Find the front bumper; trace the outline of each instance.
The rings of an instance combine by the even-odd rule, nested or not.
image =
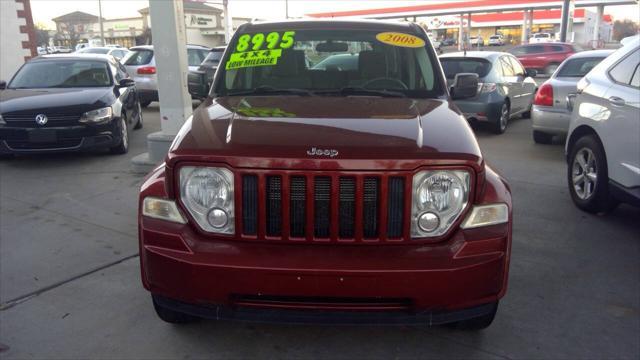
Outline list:
[[[116,119],[104,124],[94,125],[79,125],[59,127],[32,128],[5,126],[0,127],[0,153],[5,154],[17,154],[63,152],[79,151],[104,147],[111,147],[119,144],[121,140],[120,133],[118,130],[118,117]]]
[[[534,105],[531,112],[532,126],[534,130],[556,135],[565,135],[567,134],[572,113],[567,110],[568,109]]]

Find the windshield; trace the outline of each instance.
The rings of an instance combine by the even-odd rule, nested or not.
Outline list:
[[[84,53],[103,54],[107,54],[110,50],[109,48],[84,48],[79,51],[80,53]]]
[[[153,51],[146,49],[135,49],[129,52],[123,61],[125,65],[136,66],[141,65],[145,65],[150,63],[153,57]]]
[[[443,94],[434,65],[438,61],[433,55],[427,52],[424,40],[414,35],[379,31],[349,30],[315,30],[269,31],[262,33],[240,34],[230,46],[232,50],[225,58],[225,68],[215,88],[217,96],[243,94],[259,88],[271,91],[292,90],[303,90],[309,95],[354,95],[353,89],[394,91],[392,94],[413,97],[436,97]],[[390,91],[386,93],[379,92],[380,96],[391,95]],[[371,91],[368,96],[376,96]]]
[[[187,52],[188,62],[188,66],[197,66],[201,64],[206,57],[209,50],[207,49],[188,49]]]
[[[73,60],[57,60],[53,61],[39,61],[27,63],[20,69],[12,80],[8,87],[13,88],[59,88],[82,87],[105,87],[111,85],[111,79],[108,68],[106,63],[97,61]]]
[[[588,58],[577,58],[566,61],[558,71],[555,77],[583,77],[589,72],[605,58],[597,57],[590,57]]]
[[[456,74],[461,73],[476,73],[481,78],[487,76],[492,67],[490,62],[484,59],[460,58],[442,58],[440,59],[446,78],[449,79],[454,79]]]
[[[213,50],[208,53],[208,54],[204,60],[204,63],[211,64],[217,64],[219,63],[221,59],[223,54],[223,50]]]

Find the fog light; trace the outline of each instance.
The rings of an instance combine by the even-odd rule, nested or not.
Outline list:
[[[430,212],[426,212],[421,214],[418,220],[418,225],[420,229],[426,232],[431,232],[437,229],[439,225],[440,221],[439,217],[434,213]]]
[[[208,217],[208,221],[212,227],[216,228],[220,228],[224,227],[227,223],[228,219],[228,217],[227,213],[223,210],[219,208],[213,208],[208,214],[207,219]]]

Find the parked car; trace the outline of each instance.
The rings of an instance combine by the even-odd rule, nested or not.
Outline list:
[[[437,39],[437,35],[434,34],[430,32],[427,32],[428,36],[431,43],[434,48],[435,49],[439,51],[441,47],[441,42]]]
[[[152,101],[158,101],[158,92],[156,68],[154,53],[154,49],[152,45],[143,45],[130,48],[131,54],[125,58],[123,62],[128,72],[136,82],[140,96],[142,107],[147,107]],[[210,49],[204,46],[187,44],[187,50],[188,72],[196,71],[207,55]]]
[[[458,74],[450,98],[437,56],[425,31],[414,24],[365,21],[300,20],[293,22],[246,23],[237,29],[216,73],[211,94],[189,117],[170,149],[165,163],[149,174],[140,191],[139,235],[142,284],[150,291],[158,317],[170,323],[182,323],[198,318],[344,323],[393,323],[436,324],[451,322],[462,328],[478,329],[490,326],[507,285],[512,227],[510,190],[505,180],[487,165],[471,129],[451,100],[474,96],[478,86],[476,74]],[[305,53],[339,54],[359,48],[357,71],[308,69]],[[262,37],[270,37],[270,41],[259,45]]]
[[[489,37],[488,44],[490,46],[503,46],[505,43],[504,39],[502,35],[496,34],[498,35],[493,35]]]
[[[578,94],[576,98],[569,127],[566,149],[568,170],[567,175],[568,186],[572,199],[577,207],[588,212],[604,212],[612,209],[620,202],[626,202],[640,207],[640,36],[637,36],[601,62],[586,75],[577,85]]]
[[[575,45],[567,43],[544,43],[540,44],[528,44],[512,48],[509,52],[517,57],[518,59],[526,69],[534,69],[541,73],[551,75],[566,58],[581,50]]]
[[[579,80],[604,59],[611,54],[614,50],[595,50],[576,53],[565,60],[550,78],[539,87],[534,100],[532,111],[533,140],[537,143],[550,144],[554,136],[566,136],[571,116],[571,107],[569,103],[576,96],[576,87]]]
[[[447,46],[452,46],[457,44],[457,39],[450,37],[451,38],[446,38],[442,41],[442,45]]]
[[[65,46],[52,46],[51,49],[50,53],[57,54],[71,53],[72,51],[71,49]]]
[[[477,94],[470,98],[457,100],[455,103],[469,121],[485,122],[489,123],[495,133],[503,133],[506,129],[509,119],[517,115],[528,118],[537,83],[531,78],[536,75],[534,70],[526,71],[516,58],[509,53],[485,51],[470,51],[445,54],[439,57],[449,86],[455,82],[456,75],[462,73],[473,73],[478,75],[479,79]]]
[[[531,44],[536,43],[543,43],[552,42],[555,40],[553,35],[549,33],[537,33],[532,35],[529,39],[529,43]]]
[[[37,49],[37,54],[40,55],[44,55],[49,53],[48,48],[45,46],[38,46]]]
[[[142,114],[134,81],[127,74],[123,66],[114,60],[112,56],[89,54],[66,54],[64,55],[43,55],[26,62],[16,73],[8,84],[3,80],[0,84],[0,154],[7,155],[26,153],[73,151],[95,148],[108,148],[112,153],[121,154],[128,152],[129,142],[129,130],[141,128],[143,124]]]
[[[224,46],[218,46],[211,49],[205,58],[195,71],[189,71],[188,78],[188,84],[189,92],[193,98],[202,99],[207,96],[220,60],[226,47]]]
[[[484,44],[484,39],[480,36],[473,36],[469,38],[469,42],[471,46],[482,47],[486,44]]]
[[[110,55],[114,57],[118,61],[122,60],[129,52],[126,48],[118,47],[114,47],[108,46],[106,47],[86,47],[81,49],[77,51],[77,53],[92,54],[99,54]]]

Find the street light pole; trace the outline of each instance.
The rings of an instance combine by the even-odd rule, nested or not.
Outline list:
[[[102,44],[102,46],[106,46],[105,40],[104,37],[103,24],[102,11],[101,4],[101,0],[98,0],[99,10],[99,20],[100,32],[100,36]]]

